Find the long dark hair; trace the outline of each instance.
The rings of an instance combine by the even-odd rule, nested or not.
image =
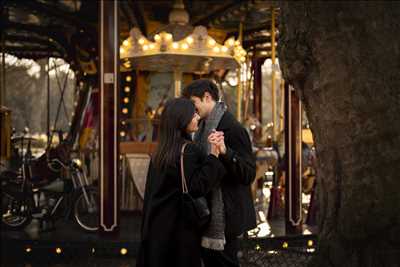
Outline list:
[[[193,118],[195,111],[195,106],[190,100],[183,98],[177,98],[167,102],[160,118],[159,141],[156,152],[153,157],[154,166],[159,169],[163,169],[168,166],[174,166],[178,160],[182,146],[185,141],[190,139],[189,135],[186,131],[186,128]]]

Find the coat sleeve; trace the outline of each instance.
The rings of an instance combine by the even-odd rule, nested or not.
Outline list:
[[[241,126],[234,126],[226,135],[226,146],[227,150],[225,155],[219,155],[222,162],[227,170],[229,174],[226,179],[233,179],[237,182],[244,185],[249,185],[255,180],[256,170],[255,157],[252,152],[252,147],[250,139],[246,130]]]
[[[204,196],[219,185],[222,178],[226,172],[225,168],[221,162],[218,158],[212,155],[205,155],[203,151],[194,144],[191,144],[186,147],[184,155],[184,169],[189,191],[193,197],[197,197]]]

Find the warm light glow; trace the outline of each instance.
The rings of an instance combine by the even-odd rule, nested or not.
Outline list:
[[[245,62],[246,58],[243,56],[239,59],[243,62]]]
[[[129,41],[128,40],[124,40],[123,43],[124,46],[128,46],[129,45]]]
[[[221,50],[223,51],[221,52],[227,52],[228,50],[229,49],[225,46],[222,46]]]
[[[187,45],[189,44],[183,43],[181,46],[182,49],[184,50],[188,49],[189,46]]]
[[[178,49],[179,45],[178,43],[174,42],[172,45],[172,46],[174,49]]]
[[[214,47],[213,50],[215,53],[219,53],[220,52],[220,48],[218,47]]]
[[[229,46],[233,46],[235,43],[234,39],[232,38],[228,40],[227,43]]]
[[[256,250],[260,250],[261,248],[259,244],[257,244],[255,248]]]
[[[124,125],[127,123],[125,121],[121,121],[121,124]]]
[[[55,250],[57,254],[61,254],[62,253],[62,249],[60,248],[56,248],[56,250]]]
[[[130,87],[129,86],[125,86],[124,91],[127,93],[131,92],[130,91]]]
[[[155,48],[155,44],[151,43],[149,46],[150,49],[154,49]]]
[[[210,46],[214,46],[216,43],[216,41],[215,40],[210,38],[208,42],[208,43]]]
[[[125,52],[125,49],[122,47],[120,47],[120,52],[121,54]]]
[[[125,137],[126,135],[127,134],[123,131],[121,131],[120,134],[121,137]],[[122,255],[122,250],[121,253]],[[126,253],[125,252],[125,254],[126,254]],[[124,254],[123,253],[123,255],[124,255]]]
[[[149,49],[149,46],[148,45],[144,45],[143,48],[144,52],[145,51]]]
[[[172,34],[168,33],[165,35],[165,39],[168,41],[172,40]]]
[[[139,45],[140,43],[142,46],[145,42],[145,39],[141,38],[138,40]]]
[[[286,242],[285,241],[282,245],[283,248],[288,248],[288,243]]]
[[[307,245],[310,247],[314,246],[313,245],[313,240],[308,240]]]
[[[240,45],[240,41],[236,40],[238,41],[235,41],[235,45],[238,46]]]
[[[92,252],[94,255],[95,251],[95,248],[92,248]]]
[[[131,76],[127,76],[126,79],[127,82],[129,82],[133,79],[132,78]]]
[[[154,37],[155,41],[160,41],[161,39],[160,35],[158,34],[157,33]]]
[[[190,36],[186,38],[186,39],[188,43],[188,44],[192,44],[194,40],[193,41],[193,37]]]
[[[33,250],[29,247],[28,247],[24,250],[28,253],[29,253]]]
[[[124,64],[125,67],[127,68],[131,67],[130,61],[126,61]]]
[[[127,97],[125,97],[123,101],[125,102],[123,103],[129,103],[129,98]]]
[[[123,114],[127,114],[128,113],[128,109],[127,108],[123,108],[122,111]]]
[[[122,255],[126,255],[128,251],[126,248],[121,248],[120,253]]]

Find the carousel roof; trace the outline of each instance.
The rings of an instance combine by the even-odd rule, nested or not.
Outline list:
[[[71,64],[73,70],[86,65],[81,62],[96,61],[98,41],[98,1],[62,0],[38,0],[22,1],[0,0],[1,22],[4,35],[4,46],[5,52],[19,57],[35,59],[50,57],[61,57]],[[235,1],[231,0],[217,1],[184,0],[183,2],[190,18],[190,24],[195,27],[200,25],[205,26],[213,37],[221,42],[231,37],[238,38],[239,25],[242,20],[243,26],[243,47],[248,51],[252,51],[257,55],[269,56],[271,48],[270,37],[272,1]],[[153,1],[139,1],[129,0],[120,2],[120,33],[121,42],[129,36],[129,31],[136,26],[145,36],[150,37],[155,34],[157,30],[168,25],[168,17],[173,5],[173,0]],[[279,17],[275,23],[279,24]],[[274,12],[280,12],[276,8]]]

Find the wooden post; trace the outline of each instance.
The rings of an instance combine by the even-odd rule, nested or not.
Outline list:
[[[100,14],[99,18],[100,28],[100,102],[100,133],[99,137],[100,151],[100,164],[99,169],[100,189],[100,232],[115,232],[119,227],[119,197],[118,193],[119,179],[119,133],[118,129],[119,113],[119,95],[118,91],[119,79],[119,40],[118,17],[118,1],[99,1],[99,8]]]
[[[285,86],[285,157],[286,165],[285,188],[285,214],[286,234],[297,234],[302,232],[302,189],[301,180],[302,172],[302,148],[301,131],[302,109],[301,102],[292,87],[287,84]]]

